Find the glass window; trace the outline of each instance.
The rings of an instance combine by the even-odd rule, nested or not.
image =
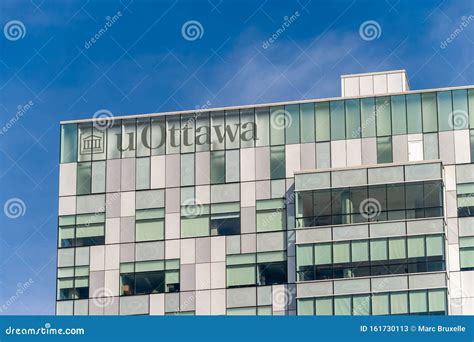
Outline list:
[[[181,237],[183,238],[192,237],[209,236],[210,232],[210,224],[208,215],[203,217],[181,218]]]
[[[335,314],[336,315],[351,315],[352,313],[352,303],[351,296],[339,296],[334,298]]]
[[[166,117],[166,154],[180,153],[181,130],[180,132],[180,115],[172,115]]]
[[[257,232],[273,231],[278,230],[286,230],[285,218],[286,220],[285,205],[284,201],[279,199],[269,200],[257,201],[256,208]]]
[[[333,302],[332,298],[316,298],[315,301],[315,314],[318,315],[333,315]]]
[[[210,176],[211,180],[211,184],[217,184],[224,183],[225,181],[225,152],[223,151],[213,151],[210,155],[211,165]]]
[[[195,118],[194,114],[181,115],[181,153],[190,153],[195,151]]]
[[[106,180],[106,162],[104,161],[94,161],[96,162],[92,162],[91,171],[91,193],[104,193],[105,191],[106,183],[105,178]]]
[[[410,313],[417,314],[426,314],[428,311],[427,295],[426,291],[412,291],[409,293],[410,307]]]
[[[452,90],[453,110],[453,119],[454,129],[468,129],[468,109],[467,90],[464,89],[460,90]]]
[[[457,184],[457,197],[458,217],[465,217],[474,216],[474,183],[468,183],[464,184]]]
[[[197,152],[204,151],[209,151],[210,147],[211,135],[210,129],[211,129],[209,117],[209,112],[196,112],[195,135],[195,148]]]
[[[77,124],[66,124],[61,126],[61,153],[60,162],[63,163],[76,162],[77,158]]]
[[[423,257],[425,256],[425,240],[423,236],[419,237],[408,237],[408,257],[410,258]]]
[[[331,264],[332,262],[332,254],[331,250],[332,244],[330,243],[323,243],[321,244],[316,244],[315,247],[315,264],[318,265]]]
[[[255,109],[256,127],[257,131],[256,142],[256,146],[268,146],[270,143],[270,111],[268,107],[264,107]]]
[[[181,159],[180,163],[181,171],[181,186],[189,186],[194,185],[194,171],[195,169],[194,164],[194,160],[195,154],[191,153],[187,153],[189,154],[181,154]],[[212,154],[217,153],[221,153],[219,152],[212,152]]]
[[[122,139],[121,132],[121,120],[115,120],[111,126],[107,130],[107,159],[116,159],[121,158],[121,143]]]
[[[347,139],[357,138],[361,138],[361,131],[360,106],[358,98],[351,100],[345,100],[346,112],[345,110],[346,118],[346,135]]]
[[[163,207],[158,209],[152,209],[136,210],[136,241],[139,242],[143,241],[162,240],[164,239],[164,211]]]
[[[352,256],[352,262],[361,262],[368,261],[369,259],[369,245],[368,241],[353,241],[352,244],[352,250],[351,248]]]
[[[433,290],[429,290],[428,293],[429,311],[433,313],[434,312],[445,313],[446,311],[446,291],[443,289],[437,289]]]
[[[211,235],[229,235],[240,234],[241,229],[240,224],[240,203],[222,203],[218,204],[211,204],[211,216],[210,221]]]
[[[136,161],[136,188],[137,190],[148,189],[150,188],[150,160],[149,156],[144,158],[137,158]]]
[[[376,133],[376,124],[375,126],[376,121],[375,100],[374,98],[364,98],[360,100],[361,106],[361,121],[362,137],[375,137]]]
[[[371,261],[386,260],[387,260],[387,240],[385,239],[376,239],[370,241],[370,251]]]
[[[316,133],[316,141],[330,141],[330,121],[329,106],[329,102],[321,102],[319,103],[315,103]]]
[[[370,315],[371,307],[371,300],[369,295],[354,295],[353,298],[353,314],[356,315]]]
[[[469,126],[470,128],[474,128],[474,89],[469,89],[468,92],[469,111],[469,116],[470,122]],[[470,159],[473,160],[474,160],[474,159]]]
[[[408,313],[408,294],[405,292],[400,292],[396,293],[391,293],[390,295],[391,309],[391,314],[393,315],[406,314]]]
[[[237,110],[225,111],[225,129],[226,145],[226,149],[235,149],[240,147],[240,124],[239,111]]]
[[[338,242],[333,244],[333,262],[336,263],[349,263],[350,261],[350,246],[349,242]]]
[[[271,179],[280,179],[285,178],[286,174],[285,173],[285,147],[286,146],[283,145],[279,146],[272,146],[270,149],[270,163]]]
[[[390,97],[376,97],[376,109],[377,117],[376,115],[377,136],[380,137],[391,135],[391,122],[390,101]]]
[[[443,256],[444,254],[444,240],[442,236],[438,235],[432,235],[426,237],[426,254],[428,257],[439,256]]]
[[[217,111],[219,112],[214,112],[210,115],[211,127],[210,126],[211,134],[211,151],[221,150],[225,149],[225,120],[224,111]]]
[[[403,236],[403,238],[390,238],[389,241],[389,256],[390,260],[405,259],[407,255],[406,248],[406,240]]]
[[[122,135],[121,144],[122,158],[131,158],[135,157],[136,147],[135,134],[136,136],[136,122],[135,118],[130,120],[122,120]]]
[[[298,299],[297,306],[298,315],[314,315],[314,299],[310,298],[312,299]]]
[[[58,268],[58,287],[57,300],[85,299],[89,297],[89,266],[81,266],[79,267],[66,267]]]
[[[92,126],[90,123],[78,124],[78,141],[79,139],[78,146],[78,162],[89,161],[92,159],[92,153],[95,149],[101,142],[99,137],[94,137],[92,133]]]
[[[77,164],[77,172],[76,187],[76,191],[77,195],[82,195],[91,194],[92,178],[92,162],[82,162]]]
[[[300,131],[301,143],[307,143],[315,141],[315,113],[314,109],[315,107],[314,103],[300,104],[300,122],[301,120]]]
[[[459,239],[460,255],[460,264],[461,270],[473,270],[474,268],[474,239],[473,235],[468,237],[460,237]]]
[[[392,138],[390,137],[378,137],[377,140],[377,163],[391,163],[393,162],[392,149]]]
[[[141,119],[137,119],[137,132],[136,136],[137,156],[138,157],[150,156],[151,151],[150,147],[151,139],[151,135],[150,118],[145,118]]]
[[[299,136],[300,132],[300,105],[297,104],[285,106],[285,113],[287,114],[285,117],[285,125],[286,129],[285,136],[285,144],[294,144],[300,142]]]
[[[297,246],[297,262],[298,266],[302,266],[313,265],[314,261],[313,262],[314,257],[313,250],[313,245],[299,245],[301,246]]]
[[[397,96],[391,96],[392,127],[394,135],[403,134],[407,133],[406,110],[405,95],[401,95]]]
[[[408,134],[417,133],[422,133],[422,122],[421,103],[421,99],[420,94],[411,94],[406,96],[407,114]]]
[[[340,140],[345,139],[345,124],[344,105],[344,101],[330,101],[331,121],[331,140]]]
[[[471,162],[474,162],[474,130],[470,130],[470,152]],[[474,117],[474,113],[471,116]],[[473,108],[473,113],[474,111],[474,109]]]
[[[227,313],[228,316],[232,316],[251,315],[256,315],[257,311],[255,307],[246,307],[242,308],[228,308],[226,313]]]
[[[276,106],[270,108],[270,145],[281,145],[285,143],[285,127],[289,121],[290,114],[286,112],[283,106]]]
[[[438,116],[439,130],[442,131],[453,130],[452,102],[451,91],[446,91],[442,92],[437,92]]]
[[[373,294],[372,299],[372,314],[375,315],[388,315],[390,314],[389,307],[389,294],[385,293],[382,293],[378,294]]]
[[[421,95],[422,97],[422,103],[423,125],[423,132],[426,133],[433,132],[437,132],[438,129],[437,124],[437,112],[436,97],[436,93],[425,93]]]
[[[166,126],[165,117],[153,117],[151,120],[151,142],[149,146],[152,155],[161,155],[165,154],[166,142]]]
[[[256,265],[241,265],[237,266],[227,267],[227,286],[230,287],[250,285],[256,284]]]
[[[106,143],[105,128],[99,127],[101,126],[94,125],[92,129],[93,134],[91,138],[92,138],[93,145],[91,149],[92,156],[92,160],[96,161],[99,160],[105,160],[106,158],[106,152],[107,150]]]
[[[240,112],[241,134],[241,148],[254,147],[254,140],[257,133],[257,128],[255,127],[254,108],[248,109],[241,109]]]

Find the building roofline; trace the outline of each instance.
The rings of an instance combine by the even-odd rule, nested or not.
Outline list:
[[[358,73],[354,74],[347,74],[339,76],[342,78],[347,78],[364,76],[381,75],[391,74],[398,73],[405,73],[405,75],[407,74],[405,69],[402,69],[398,70],[393,70],[377,72]]]
[[[346,97],[334,97],[318,99],[314,99],[298,100],[268,103],[249,105],[243,105],[223,107],[200,109],[177,111],[173,111],[157,113],[148,113],[127,115],[115,116],[109,118],[103,117],[60,121],[60,124],[82,123],[109,120],[116,120],[127,119],[142,118],[160,116],[165,116],[187,114],[192,114],[198,112],[217,112],[226,110],[227,111],[241,109],[261,108],[263,107],[287,105],[297,104],[314,103],[342,100],[367,98],[387,96],[392,96],[419,93],[424,93],[438,91],[443,91],[465,89],[474,89],[474,85],[470,85],[466,86],[462,86],[439,88],[416,90],[401,92],[382,94]],[[351,75],[342,75],[346,77]]]

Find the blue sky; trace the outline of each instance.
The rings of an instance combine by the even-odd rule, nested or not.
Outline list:
[[[0,203],[3,210],[10,199],[21,199],[19,217],[14,210],[0,212],[0,314],[54,314],[59,137],[59,121],[91,117],[99,110],[104,109],[119,115],[191,109],[208,104],[212,107],[339,96],[341,74],[400,69],[406,69],[413,89],[474,85],[474,5],[473,1],[404,1],[400,0],[354,1],[207,1],[31,1],[5,0],[0,6],[0,79],[0,155]],[[378,26],[373,40],[364,39],[359,32],[361,24],[374,20]],[[181,27],[191,19],[200,23],[198,36],[183,36]],[[116,19],[104,33],[98,33],[113,15]],[[19,35],[7,28],[20,22]],[[284,32],[277,33],[287,19],[293,17]],[[96,34],[99,38],[95,43],[87,44]],[[452,42],[442,45],[453,34]],[[272,43],[267,42],[272,35],[276,37]],[[16,115],[21,105],[23,115]],[[457,31],[464,21],[465,27]]]

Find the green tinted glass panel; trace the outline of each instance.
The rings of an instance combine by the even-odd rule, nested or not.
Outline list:
[[[438,119],[439,129],[441,131],[453,130],[452,100],[451,91],[445,91],[443,92],[437,92],[438,115]]]
[[[194,218],[181,218],[181,238],[191,237],[208,236],[210,232],[209,223],[209,217],[198,217]]]
[[[392,137],[379,137],[376,142],[377,144],[377,163],[392,163],[393,161],[392,148]]]
[[[392,115],[391,115],[393,135],[403,134],[406,134],[407,130],[406,114],[406,110],[405,95],[401,95],[397,96],[391,96],[391,109]]]
[[[437,114],[436,93],[423,93],[422,96],[422,104],[423,126],[423,132],[426,133],[431,132],[435,132],[438,130],[437,123],[438,118]]]
[[[255,108],[256,127],[257,131],[256,142],[256,146],[268,146],[270,141],[270,115],[268,106],[261,108]]]
[[[360,100],[361,108],[361,123],[362,137],[375,137],[376,133],[376,119],[375,102],[375,98],[365,98]]]
[[[464,89],[460,90],[452,90],[453,110],[453,121],[454,129],[467,129],[469,124],[468,116],[469,118],[468,105],[467,90]]]
[[[297,309],[298,315],[314,315],[314,300],[312,299],[299,299],[297,305]]]
[[[413,291],[409,293],[410,308],[410,312],[413,313],[419,314],[428,312],[427,294],[426,291]]]
[[[361,131],[360,127],[361,123],[360,118],[360,105],[358,99],[352,100],[345,100],[346,110],[345,114],[346,116],[346,135],[347,139],[357,138],[361,138]]]
[[[256,283],[256,265],[249,265],[247,266],[235,266],[227,268],[227,286],[235,286],[252,285]]]
[[[301,143],[307,143],[315,141],[315,113],[314,109],[315,107],[313,103],[300,104],[300,122],[301,120],[300,131]]]
[[[408,132],[409,134],[416,133],[422,133],[422,123],[421,102],[421,98],[419,94],[411,94],[406,96],[407,114],[407,120]]]
[[[434,290],[429,290],[428,295],[429,307],[429,311],[432,312],[445,312],[446,310],[446,291],[443,289],[438,289]]]
[[[408,313],[408,294],[405,292],[401,292],[397,293],[392,293],[390,294],[391,314],[394,315],[400,314],[404,314]]]
[[[290,144],[299,143],[300,125],[300,112],[299,105],[291,105],[285,106],[286,115],[285,120],[286,120],[285,125],[286,129],[285,138],[286,144]]]
[[[144,222],[136,221],[136,241],[143,241],[160,240],[164,240],[164,220],[153,220],[151,221],[142,221]]]
[[[338,140],[345,139],[345,124],[344,105],[344,101],[330,101],[331,121],[331,140]]]
[[[210,153],[211,163],[211,168],[210,172],[211,180],[211,184],[217,184],[224,183],[225,181],[225,151],[214,151]]]
[[[270,163],[271,179],[278,179],[285,178],[285,146],[283,145],[281,146],[274,146],[270,148]]]
[[[65,125],[61,125],[61,156],[60,160],[62,164],[63,163],[76,162],[77,158],[77,124],[67,124]]]
[[[350,296],[339,296],[334,298],[335,314],[336,315],[351,315],[352,313],[352,301]]]
[[[315,106],[316,130],[316,141],[330,141],[330,121],[329,106],[329,102],[322,102],[320,103],[316,103]]]
[[[313,245],[306,245],[302,246],[297,246],[296,255],[297,261],[297,265],[298,267],[303,266],[313,265],[313,261],[314,257],[313,252]]]
[[[285,143],[285,127],[289,121],[289,114],[285,110],[283,106],[276,106],[270,108],[270,145],[281,145]]]
[[[376,118],[377,136],[384,136],[391,135],[391,120],[390,101],[390,97],[376,97],[376,112],[377,114]]]

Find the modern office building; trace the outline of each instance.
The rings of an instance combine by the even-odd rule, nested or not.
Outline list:
[[[363,315],[408,314],[474,314],[474,141],[474,86],[410,91],[405,70],[341,76],[342,97],[269,104],[61,122],[58,240],[57,315],[162,315],[175,314],[208,315]]]

